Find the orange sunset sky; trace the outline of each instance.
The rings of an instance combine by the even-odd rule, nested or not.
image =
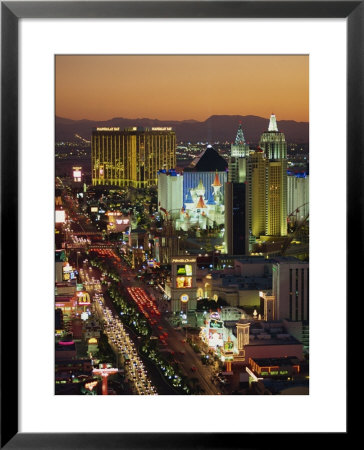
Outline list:
[[[64,118],[75,119],[106,120],[114,117],[135,118],[148,118],[166,120],[182,120],[193,119],[202,121],[213,115],[255,115],[268,118],[272,112],[276,115],[278,120],[309,121],[309,57],[305,55],[281,56],[264,55],[208,56],[201,55],[193,56],[130,55],[124,56],[98,56],[60,55],[55,58],[56,115]]]

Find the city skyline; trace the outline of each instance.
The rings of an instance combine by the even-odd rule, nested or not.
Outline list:
[[[273,112],[281,120],[291,120],[307,122],[309,118],[308,62],[309,58],[305,55],[140,55],[82,55],[58,55],[55,60],[56,84],[56,116],[75,120],[107,120],[114,117],[137,118],[145,117],[162,120],[191,120],[202,121],[213,115],[255,115],[268,118]]]
[[[55,151],[56,162],[55,201],[55,395],[309,395],[309,122],[293,122],[308,117],[308,56],[130,56],[61,56],[56,58],[56,115],[69,118],[78,114],[89,119],[75,122],[56,118]]]

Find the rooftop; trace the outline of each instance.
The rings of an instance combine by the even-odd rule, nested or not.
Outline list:
[[[207,172],[210,171],[224,171],[228,169],[228,164],[226,160],[221,156],[218,153],[213,147],[207,145],[207,148],[185,168],[185,171]]]
[[[252,358],[256,364],[260,366],[260,367],[265,366],[280,366],[289,364],[291,365],[296,364],[300,364],[300,361],[294,356],[286,356],[288,357],[272,358]]]

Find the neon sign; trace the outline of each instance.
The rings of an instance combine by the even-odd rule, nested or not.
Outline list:
[[[119,131],[120,129],[120,127],[100,127],[95,129],[98,131]]]
[[[214,319],[212,320],[210,320],[210,328],[215,328],[215,329],[217,328],[222,329],[223,327],[223,323],[222,321],[218,321]]]
[[[172,259],[172,263],[191,263],[196,262],[196,260],[194,257],[193,259],[189,258],[190,259]]]
[[[220,320],[220,314],[217,312],[213,312],[210,314],[210,318],[213,319]]]
[[[78,295],[78,304],[82,306],[86,306],[91,304],[91,302],[90,297],[88,292],[78,292],[77,297]]]

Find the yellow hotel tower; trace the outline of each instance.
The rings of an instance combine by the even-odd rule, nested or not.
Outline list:
[[[287,236],[287,145],[284,134],[278,131],[276,116],[271,114],[268,130],[261,135],[259,145],[260,149],[251,155],[248,160],[248,169],[247,173],[248,183],[249,209],[248,214],[249,227],[252,235],[257,237],[264,236]]]
[[[126,128],[122,130],[118,127],[99,127],[92,130],[91,149],[92,175],[92,182],[93,186],[102,185],[127,186],[142,188],[157,185],[157,171],[163,169],[169,170],[176,166],[176,136],[171,127],[154,127],[150,128],[136,127]]]

